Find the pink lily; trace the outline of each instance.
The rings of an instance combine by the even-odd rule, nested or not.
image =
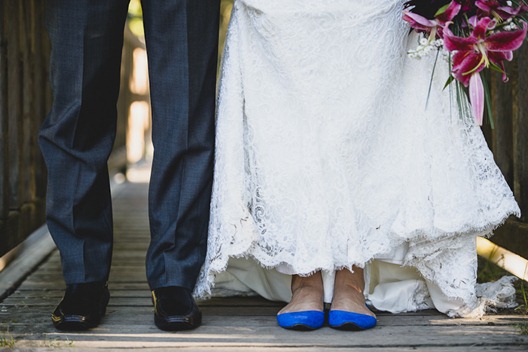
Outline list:
[[[500,67],[503,71],[503,80],[507,81],[507,77],[504,71],[504,60],[512,61],[513,55],[513,51],[517,49],[522,45],[527,33],[527,24],[523,22],[523,29],[512,31],[506,31],[488,35],[488,31],[495,27],[496,21],[486,17],[479,20],[473,30],[469,37],[459,37],[454,35],[449,28],[449,23],[444,29],[444,45],[448,51],[454,51],[453,59],[453,76],[467,87],[469,83],[470,75],[481,71],[485,68],[489,67],[491,63]]]
[[[485,15],[491,16],[500,21],[506,20],[514,17],[520,12],[521,12],[526,5],[515,8],[511,6],[506,6],[497,0],[477,0],[474,5],[482,11]]]
[[[492,30],[496,26],[496,21],[486,17],[479,20],[473,30],[469,37],[458,37],[453,34],[449,28],[449,23],[444,29],[444,45],[448,51],[453,51],[452,61],[453,65],[452,69],[452,73],[455,78],[465,86],[470,86],[470,100],[475,119],[481,125],[482,119],[484,99],[482,82],[479,72],[488,67],[492,64],[501,68],[503,75],[503,80],[506,81],[507,77],[504,68],[504,60],[512,61],[513,55],[513,51],[519,48],[522,44],[526,36],[528,27],[526,23],[523,23],[523,29],[514,31],[506,31],[487,35],[488,31]]]
[[[452,20],[459,12],[461,8],[461,5],[455,1],[452,1],[449,5],[444,12],[441,13],[433,19],[428,19],[416,13],[412,12],[412,10],[403,10],[403,19],[410,24],[413,29],[419,31],[424,32],[429,34],[429,39],[434,40],[438,33],[441,38],[442,36],[443,28],[445,24]]]
[[[471,103],[471,107],[473,115],[477,124],[480,126],[482,125],[484,108],[485,97],[483,83],[481,78],[480,73],[476,73],[471,76],[469,83],[469,98]]]
[[[440,25],[443,26],[448,22],[458,15],[462,7],[462,5],[456,1],[452,1],[443,12],[442,12],[435,17],[436,22]]]
[[[422,31],[427,33],[431,32],[433,28],[434,28],[438,25],[434,20],[430,20],[409,10],[403,10],[403,19],[410,24],[413,29],[418,31]]]

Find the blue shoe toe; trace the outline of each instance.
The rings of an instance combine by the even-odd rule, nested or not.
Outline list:
[[[345,311],[339,310],[331,310],[329,313],[329,326],[332,328],[342,330],[351,330],[353,331],[364,330],[372,328],[377,325],[377,320],[375,317],[368,315]]]
[[[277,319],[278,325],[285,329],[298,330],[314,330],[319,328],[323,326],[324,322],[324,312],[320,311],[301,311],[299,312],[293,312],[278,314]]]

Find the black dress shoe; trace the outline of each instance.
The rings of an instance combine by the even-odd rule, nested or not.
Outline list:
[[[202,315],[193,298],[190,290],[185,288],[172,286],[159,288],[152,291],[152,298],[154,306],[154,318],[155,324],[160,330],[170,331],[187,330],[197,328],[201,323]]]
[[[103,282],[95,282],[93,283],[87,283],[68,285],[63,299],[52,314],[52,320],[55,327],[60,330],[68,330],[73,331],[84,330],[98,326],[106,311],[106,307],[110,297],[107,284]]]

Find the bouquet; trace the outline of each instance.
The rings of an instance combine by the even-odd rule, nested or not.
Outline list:
[[[482,125],[485,102],[489,111],[489,91],[481,75],[482,71],[491,69],[501,73],[504,83],[509,79],[505,71],[504,60],[512,61],[514,51],[520,48],[527,34],[528,24],[528,7],[527,0],[510,1],[500,0],[412,0],[406,2],[404,6],[403,19],[408,22],[413,30],[421,34],[420,42],[418,48],[409,52],[409,56],[418,58],[435,49],[444,51],[450,64],[451,74],[446,83],[446,87],[455,80],[457,85],[457,93],[468,91],[472,114],[478,124]],[[459,107],[461,101],[459,96]]]

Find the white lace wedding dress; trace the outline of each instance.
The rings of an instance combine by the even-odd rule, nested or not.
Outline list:
[[[434,77],[431,95],[425,108],[434,57],[418,60],[408,58],[407,51],[418,44],[401,18],[403,0],[235,0],[223,61],[218,107],[216,160],[207,258],[195,291],[195,295],[257,293],[269,299],[289,301],[290,274],[308,274],[322,269],[325,279],[325,300],[331,301],[333,271],[354,265],[366,268],[366,297],[376,309],[400,312],[433,307],[451,316],[481,315],[489,298],[479,298],[477,294],[475,236],[488,235],[511,214],[519,215],[519,209],[479,129],[468,116],[459,116],[452,92],[442,89],[448,74],[447,63],[439,59]],[[511,299],[513,290],[507,278],[488,289],[496,296]]]

